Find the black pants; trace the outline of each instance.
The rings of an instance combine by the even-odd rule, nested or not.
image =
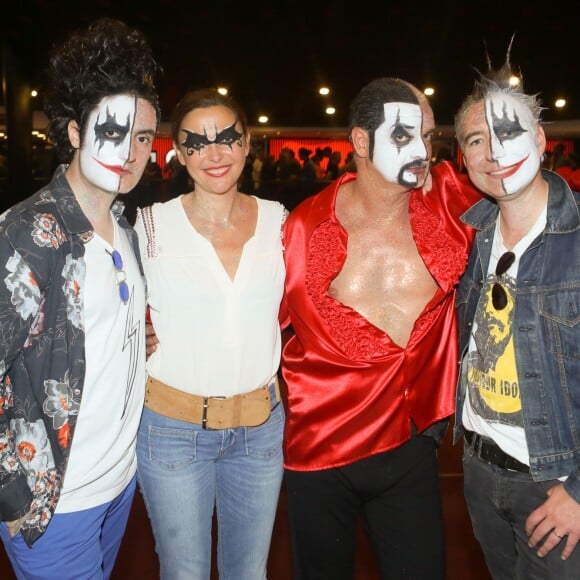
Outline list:
[[[399,448],[338,468],[310,472],[286,471],[286,477],[295,577],[301,580],[351,580],[354,576],[356,535],[358,520],[362,517],[374,548],[383,580],[442,580],[445,576],[445,546],[436,449],[433,439],[427,436],[416,436]]]

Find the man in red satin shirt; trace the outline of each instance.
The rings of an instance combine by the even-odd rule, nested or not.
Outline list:
[[[458,360],[454,304],[456,285],[466,265],[473,233],[458,217],[481,196],[446,161],[429,171],[435,118],[424,94],[401,79],[381,78],[370,83],[354,98],[350,113],[350,136],[356,157],[356,173],[346,173],[320,193],[307,199],[291,213],[285,224],[284,238],[287,279],[280,321],[294,331],[283,349],[282,369],[288,392],[288,413],[285,436],[285,463],[295,574],[300,579],[350,580],[353,576],[356,533],[359,517],[364,518],[383,577],[441,580],[445,577],[445,545],[438,480],[437,447],[453,412]]]

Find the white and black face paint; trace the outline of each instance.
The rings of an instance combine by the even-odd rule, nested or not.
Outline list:
[[[490,138],[491,156],[505,172],[505,176],[501,176],[504,189],[507,194],[512,194],[519,191],[532,182],[541,165],[541,159],[536,142],[536,132],[534,120],[530,111],[510,95],[502,94],[494,94],[485,100],[486,121],[490,132]]]
[[[136,98],[128,95],[117,95],[104,98],[88,117],[86,133],[80,151],[80,162],[82,171],[87,179],[102,189],[113,192],[119,190],[122,179],[126,172],[125,165],[130,156],[131,146],[131,133],[135,122],[136,110]]]
[[[384,176],[387,181],[407,187],[415,188],[421,186],[425,176],[425,165],[428,161],[428,149],[425,144],[422,133],[423,117],[422,111],[419,105],[408,103],[385,103],[384,108],[385,120],[375,132],[375,141],[373,157],[372,161],[380,173]]]

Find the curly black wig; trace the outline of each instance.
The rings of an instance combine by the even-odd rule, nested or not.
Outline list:
[[[149,101],[154,107],[160,120],[159,99],[154,81],[162,72],[143,33],[127,26],[124,22],[109,18],[101,18],[84,30],[75,32],[64,44],[53,49],[50,55],[50,62],[45,74],[44,109],[50,121],[49,134],[59,161],[70,162],[74,152],[68,136],[68,125],[71,120],[77,121],[83,138],[87,117],[104,97],[119,94],[130,94]]]

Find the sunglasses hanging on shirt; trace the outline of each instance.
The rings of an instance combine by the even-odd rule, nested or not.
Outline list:
[[[128,302],[129,296],[129,289],[126,280],[126,274],[121,254],[116,250],[111,251],[113,252],[108,252],[111,256],[115,270],[117,285],[118,285],[119,295],[124,304]]]
[[[492,303],[494,308],[498,311],[503,310],[507,305],[508,299],[506,291],[504,287],[500,282],[496,281],[492,287]],[[509,250],[503,254],[498,260],[495,272],[496,278],[502,278],[513,264],[515,260],[515,254]]]

